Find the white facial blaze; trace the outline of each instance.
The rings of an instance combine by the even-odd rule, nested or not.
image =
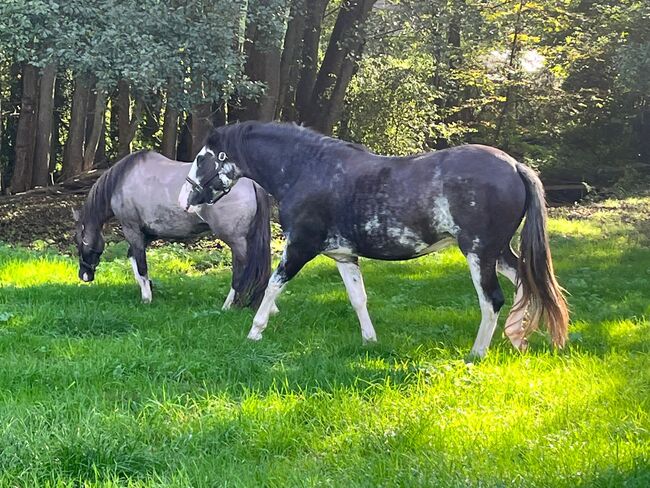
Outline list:
[[[189,206],[188,200],[192,190],[191,186],[187,181],[182,187],[178,199],[179,206],[190,213],[196,213],[198,207],[194,206]],[[197,181],[197,169],[198,171],[197,161],[198,157],[206,154],[210,154],[214,156],[214,152],[206,146],[204,146],[197,155],[191,166],[188,176],[192,181]]]

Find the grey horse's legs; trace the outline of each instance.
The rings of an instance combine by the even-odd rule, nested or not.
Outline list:
[[[143,234],[136,230],[125,228],[123,230],[125,237],[129,244],[128,256],[132,266],[135,278],[139,285],[141,290],[141,296],[143,303],[151,303],[152,299],[151,281],[148,276],[148,268],[146,258],[146,240]]]

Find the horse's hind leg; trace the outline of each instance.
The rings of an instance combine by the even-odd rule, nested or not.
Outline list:
[[[467,258],[472,278],[479,300],[482,316],[478,333],[471,351],[471,356],[484,357],[488,349],[497,324],[499,311],[504,302],[503,294],[497,279],[496,270],[496,259],[483,256],[469,252]]]
[[[360,269],[357,260],[346,262],[336,261],[337,267],[343,280],[351,303],[358,317],[360,323],[363,342],[365,343],[377,341],[376,334],[367,309],[367,297]]]
[[[148,277],[148,268],[146,258],[146,242],[144,237],[140,232],[124,229],[124,234],[129,244],[128,256],[132,266],[135,278],[139,285],[141,290],[141,296],[143,303],[151,303],[152,299],[151,282]]]
[[[504,329],[507,336],[515,348],[524,351],[527,347],[528,343],[525,335],[524,320],[526,311],[526,307],[522,306],[523,296],[523,291],[517,276],[518,258],[508,246],[497,261],[497,269],[499,273],[508,278],[516,288],[516,292],[512,308],[506,320]]]

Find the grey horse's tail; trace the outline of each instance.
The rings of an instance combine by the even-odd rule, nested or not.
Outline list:
[[[257,211],[251,223],[246,237],[247,247],[245,266],[238,278],[238,283],[233,283],[236,293],[234,299],[234,305],[240,307],[248,306],[256,310],[261,302],[271,274],[271,257],[270,242],[271,238],[270,221],[270,200],[266,192],[253,182],[254,191],[256,195]]]
[[[525,327],[526,336],[536,328],[541,318],[545,321],[554,345],[561,347],[566,343],[568,328],[568,312],[567,305],[563,290],[556,281],[550,250],[546,225],[547,217],[543,185],[535,172],[523,164],[517,163],[517,170],[526,188],[527,199],[525,223],[521,232],[520,253],[518,272],[519,279],[522,286],[523,298],[520,308],[527,307],[530,315]]]

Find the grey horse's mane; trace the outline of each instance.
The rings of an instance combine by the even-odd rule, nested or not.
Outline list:
[[[106,171],[100,177],[92,187],[82,209],[82,219],[86,226],[101,226],[110,218],[114,215],[111,205],[111,199],[116,188],[125,174],[133,165],[136,161],[150,151],[143,150],[131,154],[123,158]]]

